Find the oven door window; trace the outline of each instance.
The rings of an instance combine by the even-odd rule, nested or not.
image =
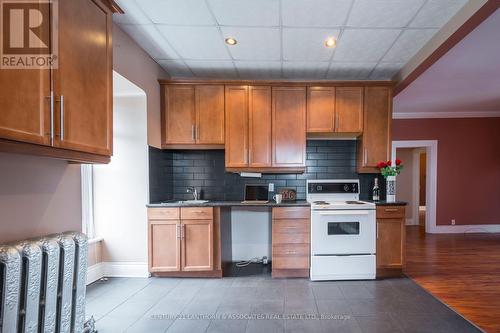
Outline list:
[[[360,231],[360,223],[358,222],[328,222],[328,235],[359,235]]]

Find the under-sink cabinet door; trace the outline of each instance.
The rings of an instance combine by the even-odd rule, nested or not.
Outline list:
[[[181,257],[180,252],[181,230],[181,225],[179,220],[151,220],[149,223],[149,266],[150,272],[169,272],[180,271],[181,266],[180,261]]]
[[[213,269],[213,219],[208,220],[182,220],[181,225],[181,271],[209,271]]]

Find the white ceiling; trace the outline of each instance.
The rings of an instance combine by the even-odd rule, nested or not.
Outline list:
[[[115,21],[173,77],[227,78],[242,79],[272,79],[389,80],[468,0],[116,0],[126,14],[114,16]],[[336,48],[326,48],[323,43],[327,37],[334,37],[338,40]],[[226,37],[235,37],[238,45],[229,46],[224,43]]]

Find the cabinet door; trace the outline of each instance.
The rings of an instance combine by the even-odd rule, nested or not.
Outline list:
[[[272,121],[271,100],[271,88],[263,86],[257,86],[253,87],[249,87],[249,167],[271,167],[271,160],[272,149],[271,142],[271,125]]]
[[[59,62],[58,67],[54,72],[55,76],[56,112],[56,131],[57,135],[56,146],[79,151],[111,156],[112,150],[112,46],[111,36],[113,23],[110,11],[98,1],[80,0],[72,1],[59,1],[59,24],[58,28],[59,36]]]
[[[49,70],[7,69],[0,69],[0,103],[0,138],[24,142],[46,145],[50,145],[50,81]]]
[[[272,127],[273,167],[305,167],[306,138],[306,87],[275,87],[273,90]]]
[[[335,87],[308,87],[307,114],[307,132],[318,133],[330,133],[334,132],[334,122],[335,100]]]
[[[180,220],[156,220],[149,222],[149,266],[150,272],[161,272],[180,271],[180,226]]]
[[[196,120],[197,124],[196,131],[196,143],[201,144],[224,144],[224,85],[200,85],[196,87]]]
[[[164,125],[163,127],[164,131],[163,135],[165,144],[196,144],[195,134],[196,115],[195,106],[195,87],[191,85],[166,85],[163,96],[164,100],[164,112],[163,117]]]
[[[400,219],[377,219],[377,267],[384,268],[401,268],[404,260],[404,255],[403,251],[404,247],[404,222]]]
[[[181,271],[205,271],[213,269],[213,243],[212,239],[213,235],[213,220],[182,220],[181,225],[182,229],[181,262]]]
[[[226,105],[225,109],[226,127],[225,136],[226,134],[225,147],[225,163],[226,167],[248,167],[248,86],[226,86]]]
[[[361,133],[363,130],[363,87],[338,87],[336,90],[336,132],[341,133]]]
[[[385,161],[389,159],[391,147],[390,140],[391,109],[392,103],[391,89],[386,87],[365,87],[364,118],[363,134],[360,141],[361,147],[358,151],[358,163],[361,167],[359,172],[379,172],[376,168],[377,163],[381,161]]]

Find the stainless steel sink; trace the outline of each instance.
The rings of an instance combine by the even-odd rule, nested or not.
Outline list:
[[[201,204],[209,202],[209,200],[184,200],[182,201],[178,201],[178,203],[187,204]]]

